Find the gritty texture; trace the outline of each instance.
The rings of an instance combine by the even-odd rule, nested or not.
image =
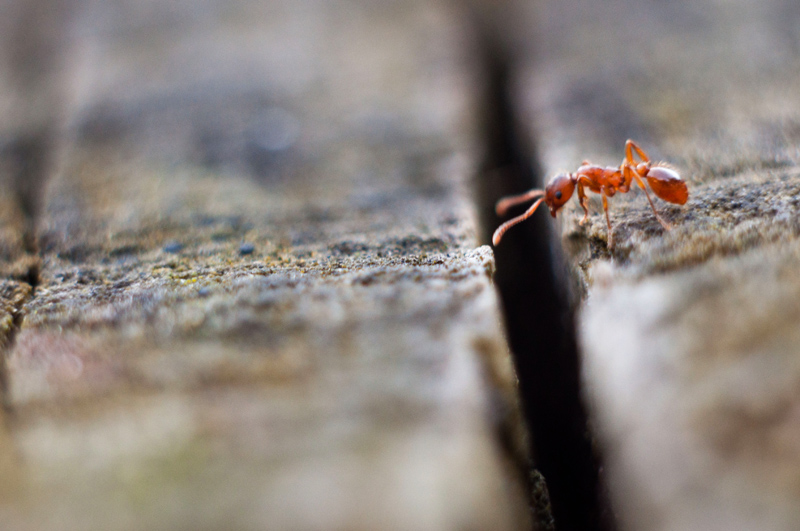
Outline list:
[[[606,439],[607,460],[615,470],[611,484],[627,526],[633,529],[665,528],[690,529],[701,523],[705,529],[792,529],[800,517],[798,510],[800,461],[800,396],[797,391],[800,379],[797,349],[800,344],[800,279],[797,275],[800,246],[798,242],[769,246],[726,259],[716,258],[688,271],[633,282],[617,281],[605,288],[595,288],[584,315],[582,334],[587,347],[586,369],[589,394],[595,402],[596,419]],[[626,326],[610,328],[606,317],[611,313]]]
[[[479,246],[467,182],[476,165],[464,36],[453,24],[453,12],[439,3],[354,1],[147,3],[120,1],[87,3],[76,18],[68,129],[59,170],[43,187],[35,234],[42,267],[8,357],[8,401],[14,414],[0,440],[0,457],[15,455],[0,483],[0,526],[4,529],[519,529],[529,525],[518,479],[499,442],[499,428],[514,412],[513,379],[491,284],[492,250]]]
[[[800,319],[797,272],[800,177],[798,170],[798,34],[795,30],[800,13],[795,5],[783,1],[679,4],[617,0],[592,7],[579,2],[541,2],[536,10],[530,69],[517,79],[517,94],[528,120],[546,178],[561,170],[574,171],[584,159],[613,167],[623,159],[625,139],[632,138],[656,161],[667,161],[688,182],[690,197],[685,206],[669,205],[655,198],[657,209],[674,228],[663,230],[638,187],[609,199],[615,246],[611,249],[598,196],[590,193],[590,221],[580,226],[582,212],[576,200],[567,205],[555,226],[581,298],[579,313],[585,389],[619,527],[628,530],[750,529],[781,530],[800,527],[798,473],[798,354]]]

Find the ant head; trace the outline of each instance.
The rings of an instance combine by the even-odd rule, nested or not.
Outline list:
[[[555,217],[557,212],[571,197],[574,191],[575,185],[571,175],[567,173],[561,173],[554,176],[545,187],[545,200],[550,210],[551,215]]]

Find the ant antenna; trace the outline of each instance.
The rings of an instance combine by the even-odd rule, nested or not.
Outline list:
[[[536,210],[540,204],[544,201],[545,197],[540,197],[525,213],[506,222],[496,229],[493,235],[492,240],[493,245],[497,246],[506,231],[515,225],[529,218]],[[534,190],[521,196],[510,198],[499,202],[496,208],[499,214],[502,208],[504,212],[509,207],[529,199],[532,197],[520,198],[531,195],[535,197],[544,195],[544,192],[540,190]]]
[[[522,194],[501,199],[496,205],[496,212],[498,216],[504,216],[510,208],[517,205],[542,196],[546,193],[542,190],[534,189]]]

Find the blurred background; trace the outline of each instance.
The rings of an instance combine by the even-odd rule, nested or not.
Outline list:
[[[0,275],[3,419],[0,464],[0,527],[7,529],[797,529],[797,371],[794,275],[800,133],[800,5],[796,1],[364,0],[0,0]],[[628,138],[677,168],[693,192],[687,208],[659,205],[676,228],[668,235],[652,224],[639,191],[612,198],[619,247],[610,250],[597,196],[592,195],[590,223],[581,226],[576,203],[554,222],[542,211],[493,250],[483,247],[500,221],[493,211],[497,198],[529,189],[585,161],[618,165]]]

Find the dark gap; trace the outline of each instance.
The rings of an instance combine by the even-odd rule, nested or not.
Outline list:
[[[6,146],[3,154],[10,164],[16,198],[24,217],[23,247],[25,252],[32,257],[39,257],[39,249],[36,231],[45,185],[52,169],[54,149],[51,130],[46,129],[36,133],[17,138]],[[38,261],[32,261],[27,272],[21,280],[30,284],[33,293],[40,283],[40,265]]]
[[[40,283],[40,264],[38,260],[39,250],[36,235],[36,227],[44,185],[52,167],[52,157],[54,152],[51,139],[52,135],[48,129],[33,134],[18,137],[3,146],[1,156],[5,159],[13,184],[13,192],[24,217],[23,240],[23,251],[31,257],[28,269],[19,280],[30,285],[30,290],[26,297],[19,300],[13,309],[12,325],[0,347],[0,400],[3,410],[7,415],[12,413],[10,405],[7,357],[13,348],[25,317],[23,307],[34,295]]]
[[[52,164],[53,144],[51,140],[53,134],[48,130],[44,130],[24,136],[18,137],[4,146],[3,154],[8,160],[14,180],[15,191],[19,204],[26,219],[26,228],[25,241],[26,251],[36,253],[35,228],[35,221],[38,216],[43,189]]]
[[[16,100],[17,111],[23,119],[15,136],[6,140],[0,147],[3,169],[8,172],[16,199],[24,217],[23,246],[31,264],[20,280],[29,284],[31,288],[26,297],[18,300],[14,309],[13,324],[0,349],[0,399],[8,410],[8,380],[6,357],[13,347],[24,319],[23,307],[31,299],[40,283],[40,252],[36,231],[45,184],[55,166],[59,132],[64,125],[62,121],[70,85],[66,76],[68,60],[76,54],[74,24],[81,11],[81,3],[75,0],[32,0],[12,2],[3,11],[5,25],[10,31],[0,36],[0,44],[4,47],[8,61],[4,66],[8,71],[9,90]]]
[[[530,450],[536,467],[546,479],[556,528],[560,531],[612,530],[614,525],[600,477],[600,467],[587,425],[587,414],[581,399],[580,365],[575,330],[574,309],[569,302],[566,267],[560,252],[560,242],[554,238],[547,209],[543,207],[529,220],[515,227],[505,235],[501,244],[494,249],[497,267],[495,280],[505,315],[507,336],[517,370],[522,405],[530,434]],[[484,241],[490,241],[492,232],[501,222],[494,212],[494,205],[501,196],[519,193],[540,184],[540,171],[533,157],[533,141],[525,137],[518,121],[512,93],[511,55],[498,34],[498,28],[482,19],[476,22],[481,40],[481,67],[484,75],[482,125],[486,152],[480,181],[477,190]]]
[[[0,363],[0,400],[3,412],[7,415],[13,413],[11,406],[10,387],[9,375],[6,361],[8,356],[16,341],[16,337],[21,329],[24,318],[23,306],[33,295],[33,287],[28,296],[20,300],[18,304],[13,308],[12,325],[8,331],[6,336],[0,349],[0,355],[2,355],[2,363]]]
[[[23,281],[30,284],[31,288],[25,297],[21,297],[16,300],[13,308],[9,309],[12,313],[12,320],[11,325],[7,331],[0,344],[0,407],[5,414],[5,417],[12,413],[10,395],[10,377],[8,371],[7,362],[8,356],[15,345],[17,336],[21,329],[24,318],[24,305],[33,297],[38,281],[38,271],[39,269],[38,264],[30,267]],[[30,282],[32,278],[36,282]]]

